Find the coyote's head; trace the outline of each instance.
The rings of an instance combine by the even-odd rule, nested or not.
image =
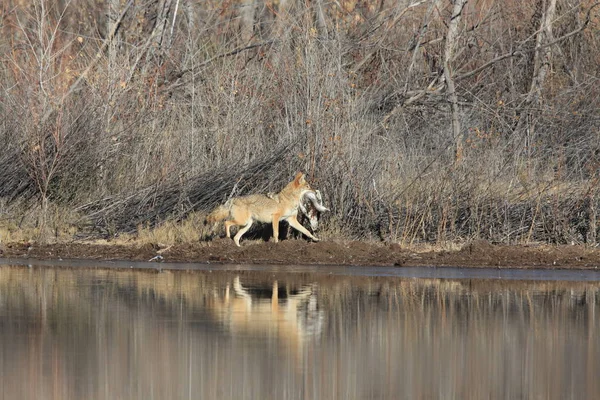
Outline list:
[[[306,180],[305,179],[305,174],[301,172],[298,172],[292,182],[293,187],[296,189],[309,191],[312,190],[310,186]]]
[[[326,211],[330,210],[324,206],[320,191],[312,189],[305,179],[305,175],[301,172],[298,172],[292,182],[288,185],[298,198],[299,200],[298,206],[303,215],[308,219],[313,232],[317,231],[320,213]]]
[[[299,202],[302,197],[305,193],[313,191],[308,183],[305,179],[304,173],[298,172],[295,177],[294,180],[287,184],[285,188],[283,189],[281,193],[285,193],[286,195],[294,198]]]

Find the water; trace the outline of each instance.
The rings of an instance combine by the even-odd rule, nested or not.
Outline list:
[[[196,270],[142,270],[150,264],[132,264],[133,269],[111,268],[125,265],[84,262],[89,268],[60,268],[44,266],[0,266],[0,399],[473,399],[583,399],[600,398],[600,322],[596,311],[600,298],[600,273],[532,272],[520,276],[518,271],[438,269],[387,269],[300,267],[235,267],[195,266]],[[495,279],[500,272],[505,279]]]

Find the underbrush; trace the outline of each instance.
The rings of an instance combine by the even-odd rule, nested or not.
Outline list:
[[[329,201],[328,193],[324,192],[325,204],[333,210],[322,214],[316,235],[323,240],[357,240],[392,243],[411,248],[430,246],[437,248],[455,248],[465,243],[480,239],[503,244],[520,244],[539,243],[596,245],[598,238],[597,214],[600,204],[596,191],[589,183],[545,185],[537,190],[525,191],[521,185],[485,193],[461,190],[453,186],[451,192],[435,191],[426,185],[411,190],[389,203],[379,200],[374,208],[364,204],[355,205],[362,215],[363,224],[341,215],[338,205]],[[166,217],[152,223],[140,224],[134,232],[119,232],[104,234],[94,228],[85,217],[66,209],[51,204],[44,229],[39,224],[40,207],[12,207],[4,212],[4,218],[0,223],[0,236],[3,242],[40,241],[52,243],[83,239],[91,240],[101,238],[117,242],[142,244],[157,243],[168,245],[205,241],[224,236],[223,224],[207,225],[204,221],[206,211],[191,212],[180,218]],[[271,234],[269,224],[257,224],[249,234],[249,238],[268,240]],[[298,236],[295,232],[290,232],[287,238]],[[288,232],[283,222],[282,232]]]
[[[17,242],[42,242],[46,243],[65,242],[75,239],[81,231],[81,226],[77,225],[81,217],[71,210],[51,204],[48,208],[45,213],[39,205],[27,203],[21,203],[8,206],[2,206],[3,211],[0,220],[0,241],[4,243]],[[42,212],[45,216],[41,218]]]

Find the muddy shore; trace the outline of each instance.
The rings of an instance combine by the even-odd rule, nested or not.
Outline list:
[[[395,244],[386,244],[358,241],[328,241],[313,243],[302,240],[288,240],[277,243],[257,241],[247,241],[238,249],[231,240],[224,239],[168,246],[157,244],[143,244],[83,243],[79,242],[41,245],[34,243],[10,243],[3,246],[1,256],[7,258],[30,258],[46,260],[72,259],[117,260],[172,262],[272,264],[394,266],[400,267],[423,266],[445,266],[478,268],[485,267],[569,269],[596,269],[600,267],[600,249],[578,245],[568,246],[536,245],[496,245],[483,241],[478,241],[465,245],[457,251],[407,249]]]

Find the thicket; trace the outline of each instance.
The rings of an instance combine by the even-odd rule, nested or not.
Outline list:
[[[3,224],[15,230],[34,223],[40,239],[49,240],[70,225],[69,234],[114,235],[169,221],[183,221],[191,212],[204,212],[233,195],[279,190],[299,170],[305,170],[313,186],[321,190],[331,213],[323,216],[324,235],[382,239],[406,244],[424,241],[441,243],[481,238],[499,242],[598,243],[600,140],[600,3],[587,0],[380,0],[376,1],[278,0],[197,1],[175,0],[3,0],[0,17],[0,194]]]

